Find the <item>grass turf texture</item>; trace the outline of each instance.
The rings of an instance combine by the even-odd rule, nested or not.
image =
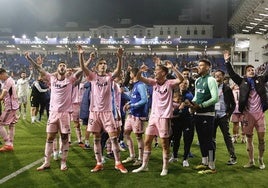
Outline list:
[[[197,139],[196,134],[190,151],[194,154],[194,158],[189,158],[190,167],[186,168],[182,167],[182,156],[183,142],[181,142],[179,153],[179,162],[173,163],[169,165],[169,172],[167,176],[163,177],[160,176],[162,165],[162,151],[161,147],[152,149],[152,154],[149,163],[149,172],[131,173],[131,171],[138,167],[133,167],[131,162],[124,166],[129,170],[129,174],[122,174],[118,171],[114,169],[114,161],[110,159],[105,162],[103,171],[96,173],[91,173],[90,170],[95,166],[96,162],[94,156],[93,149],[88,150],[84,150],[75,143],[76,138],[74,129],[72,129],[72,144],[70,148],[67,164],[69,169],[65,172],[60,171],[60,161],[55,161],[51,158],[51,169],[39,172],[35,169],[42,164],[40,163],[0,185],[1,188],[10,187],[23,187],[32,188],[47,187],[51,188],[62,187],[118,187],[148,187],[207,187],[266,187],[268,182],[268,167],[262,171],[258,167],[258,154],[257,135],[254,134],[255,157],[256,167],[248,169],[243,168],[243,165],[247,163],[248,159],[246,149],[246,145],[239,142],[235,146],[238,164],[231,166],[225,164],[230,159],[219,128],[218,130],[217,137],[216,164],[217,174],[202,175],[193,169],[195,165],[199,164],[201,160],[200,150],[198,145],[196,145]],[[46,135],[45,131],[46,123],[45,117],[41,122],[31,124],[29,115],[26,120],[20,119],[16,126],[16,132],[13,152],[0,153],[0,180],[18,170],[42,158],[44,153]],[[128,152],[121,152],[121,160],[127,158],[129,154]],[[267,151],[264,156],[264,162],[268,165]],[[89,143],[93,144],[92,136]],[[84,133],[85,127],[82,127]]]

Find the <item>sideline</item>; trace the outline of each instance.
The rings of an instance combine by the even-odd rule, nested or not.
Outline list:
[[[5,177],[1,179],[0,180],[0,184],[2,184],[7,181],[13,178],[27,170],[28,170],[38,164],[44,161],[42,160],[45,158],[42,158],[38,160],[20,169]]]

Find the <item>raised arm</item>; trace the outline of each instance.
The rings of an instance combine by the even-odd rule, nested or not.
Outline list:
[[[172,70],[175,74],[178,81],[178,85],[179,84],[184,80],[184,77],[183,76],[173,64],[171,61],[166,61],[166,67]]]
[[[122,48],[119,48],[116,54],[117,55],[117,59],[118,59],[116,68],[113,73],[113,76],[114,78],[119,76],[121,73],[122,64],[122,60],[123,52],[124,52]]]
[[[81,81],[78,80],[81,80],[83,75],[83,72],[81,68],[79,67],[76,68],[71,68],[71,71],[68,72],[71,72],[67,75],[66,76],[68,77],[72,75],[72,73],[77,80],[75,81],[78,82],[78,83],[73,84],[76,85]]]
[[[90,58],[88,59],[86,63],[84,63],[84,51],[81,45],[77,45],[78,52],[79,58],[80,67],[87,77],[89,75],[91,71],[90,70],[88,67],[89,63],[94,59],[95,55],[92,53],[90,54]]]
[[[138,75],[136,75],[138,80],[146,84],[150,84],[150,80],[147,78],[142,76],[142,72],[144,72],[148,70],[148,68],[144,63],[140,68],[140,69],[137,74]]]
[[[38,81],[36,81],[33,83],[37,90],[42,93],[47,92],[48,89],[42,89]]]
[[[42,66],[43,60],[41,56],[38,56],[38,57],[36,62],[30,57],[29,52],[26,52],[25,54],[25,58],[30,62],[33,67],[34,68],[40,73],[42,74],[40,75],[45,75],[46,71],[44,70]]]
[[[28,78],[27,77],[28,81],[32,78],[33,74],[33,72],[32,67],[29,67],[30,71],[30,74]]]
[[[223,55],[224,57],[226,69],[228,73],[231,78],[236,84],[240,85],[240,84],[242,81],[242,77],[234,71],[234,70],[231,64],[230,59],[230,55],[229,51],[225,50]]]
[[[130,65],[128,65],[127,70],[125,76],[124,83],[123,81],[123,86],[129,86],[130,78],[131,80],[130,76],[130,72],[132,68]]]
[[[89,59],[85,62],[85,66],[88,67],[91,62],[95,59],[95,52],[91,52],[90,55]]]

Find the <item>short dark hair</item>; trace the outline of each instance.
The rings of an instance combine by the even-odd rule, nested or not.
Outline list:
[[[247,70],[249,68],[256,68],[252,65],[250,64],[245,66],[245,71],[244,69],[245,75]]]
[[[59,61],[58,64],[66,64],[66,62],[64,61]]]
[[[160,64],[156,66],[160,67],[161,71],[162,69],[167,75],[169,71],[169,69],[167,67],[161,64]]]
[[[5,73],[6,73],[6,70],[2,68],[0,68],[0,74]]]
[[[225,72],[223,70],[219,69],[218,69],[214,72],[221,72],[223,76],[225,76]]]
[[[211,67],[211,63],[210,60],[206,59],[200,59],[199,62],[203,62],[209,66],[210,67]]]
[[[131,69],[130,72],[133,73],[134,76],[136,76],[139,70],[139,68],[135,67]]]
[[[181,72],[188,71],[190,72],[190,69],[188,68],[183,68]]]

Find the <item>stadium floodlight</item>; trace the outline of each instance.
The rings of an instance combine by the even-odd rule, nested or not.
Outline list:
[[[15,45],[8,45],[5,47],[10,48],[15,48]]]
[[[22,37],[24,39],[26,39],[27,38],[25,34],[23,34]]]
[[[50,37],[46,36],[46,40],[47,39]]]
[[[258,25],[258,24],[254,22],[250,22],[251,25]]]
[[[114,37],[110,36],[110,40],[111,39]]]
[[[268,17],[268,14],[266,14],[260,13],[259,15],[261,16]]]
[[[112,45],[108,45],[107,47],[111,49],[115,49],[116,47]]]
[[[169,35],[168,38],[169,39],[172,37]]]
[[[13,35],[12,38],[15,39],[15,35]]]
[[[81,36],[78,36],[78,39],[81,39]]]
[[[254,18],[254,20],[259,21],[263,21],[263,19],[258,18]]]
[[[255,33],[258,34],[262,35],[264,33],[256,31]]]
[[[122,36],[122,38],[125,38],[125,36]]]

